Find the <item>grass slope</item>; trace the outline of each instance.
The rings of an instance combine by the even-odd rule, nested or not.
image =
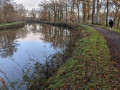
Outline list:
[[[0,30],[7,29],[20,27],[26,24],[24,23],[26,22],[20,21],[22,22],[16,22],[8,23],[0,24]]]
[[[118,74],[118,70],[117,69],[113,67],[112,63],[110,60],[110,55],[109,50],[107,46],[106,42],[102,35],[100,34],[94,29],[88,26],[85,25],[81,27],[86,30],[85,31],[85,36],[82,40],[78,40],[76,44],[76,46],[73,52],[73,55],[68,59],[66,63],[59,68],[57,73],[48,80],[49,88],[71,88],[88,89],[111,89],[115,88],[115,89],[120,87],[120,82],[119,84],[120,79]]]
[[[23,23],[22,21],[20,22],[16,22],[8,23],[0,24],[0,26],[5,26],[14,25],[18,24]]]

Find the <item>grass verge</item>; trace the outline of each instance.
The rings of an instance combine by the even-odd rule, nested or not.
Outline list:
[[[0,24],[0,30],[8,29],[20,27],[25,25],[25,22],[21,21],[22,22],[14,22],[10,23]]]
[[[116,89],[120,88],[120,79],[118,74],[118,70],[115,68],[110,60],[110,53],[106,43],[106,41],[102,35],[100,34],[94,29],[88,26],[84,25],[83,24],[82,28],[85,29],[85,36],[82,40],[78,40],[75,45],[75,48],[71,57],[71,58],[68,59],[66,63],[59,68],[57,73],[55,75],[48,79],[48,88],[71,88],[88,89]]]

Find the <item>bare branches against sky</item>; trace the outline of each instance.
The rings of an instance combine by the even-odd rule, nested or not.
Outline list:
[[[31,10],[33,8],[38,8],[38,4],[42,1],[44,0],[14,0],[14,2],[16,2],[18,4],[23,4],[24,5],[26,9]],[[47,0],[45,1],[50,1],[48,0]]]

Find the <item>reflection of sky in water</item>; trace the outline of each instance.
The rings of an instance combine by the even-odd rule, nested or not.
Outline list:
[[[15,53],[14,53],[13,57],[9,58],[5,58],[5,59],[0,58],[0,63],[2,64],[2,68],[4,68],[4,73],[5,71],[7,75],[6,75],[9,79],[11,81],[16,80],[16,79],[21,77],[21,70],[25,64],[29,62],[30,63],[33,65],[34,63],[38,61],[42,63],[44,63],[46,59],[50,54],[54,54],[54,53],[58,51],[56,50],[55,50],[52,48],[50,43],[46,43],[38,41],[19,41],[21,42],[17,42],[21,45],[18,48],[17,52]]]
[[[29,33],[24,39],[20,38],[15,41],[19,41],[17,42],[26,41],[42,41],[44,40],[40,40],[42,39],[40,38],[44,36],[40,33],[35,33],[37,34],[31,33]]]

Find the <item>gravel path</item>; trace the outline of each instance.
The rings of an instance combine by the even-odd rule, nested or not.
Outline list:
[[[110,51],[111,56],[111,60],[114,61],[115,65],[119,70],[120,72],[120,34],[113,31],[111,31],[107,29],[102,28],[94,26],[90,26],[94,28],[104,35],[104,36],[107,41],[108,46]]]

